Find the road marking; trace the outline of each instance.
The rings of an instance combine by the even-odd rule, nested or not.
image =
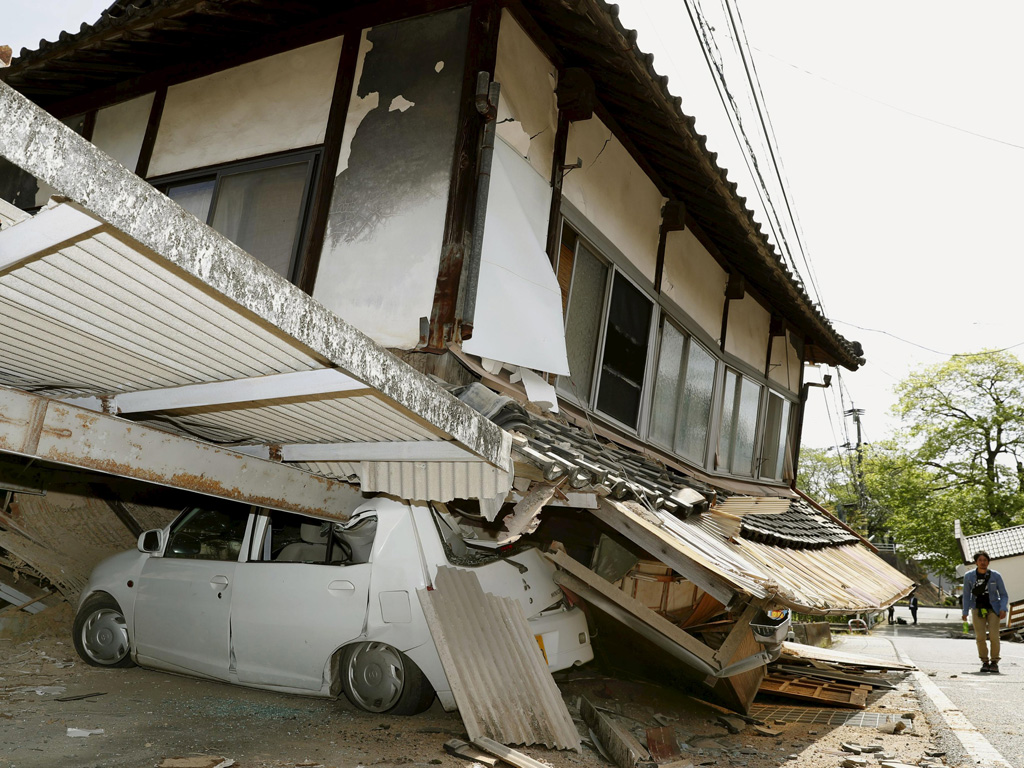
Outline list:
[[[965,751],[976,764],[982,764],[996,768],[1014,768],[969,720],[966,716],[927,675],[919,670],[913,672],[915,679],[936,708],[949,729],[960,742]],[[912,664],[914,663],[893,644],[894,650],[902,662]]]

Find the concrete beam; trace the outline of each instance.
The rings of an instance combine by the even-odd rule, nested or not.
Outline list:
[[[434,382],[403,362],[192,215],[1,81],[0,86],[0,155],[151,250],[155,258],[166,261],[205,284],[273,327],[278,328],[334,365],[375,389],[398,407],[442,431],[497,467],[510,470],[511,439],[509,434],[437,386]]]
[[[0,387],[0,451],[69,466],[277,509],[347,520],[352,498],[351,486],[270,461],[262,460],[196,440],[159,431],[143,425],[5,387]]]

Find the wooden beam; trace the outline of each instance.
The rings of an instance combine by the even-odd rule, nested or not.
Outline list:
[[[325,132],[324,146],[311,205],[309,232],[301,258],[300,273],[296,282],[304,291],[312,295],[320,262],[335,184],[338,163],[346,119],[354,86],[355,71],[361,39],[361,31],[351,30],[345,34],[339,59],[328,120]]]
[[[143,179],[147,177],[166,100],[167,88],[163,87],[156,90],[150,112],[135,170],[136,175]]]
[[[739,617],[720,648],[713,655],[720,665],[724,666],[728,665],[750,630],[749,624],[760,607],[759,603],[751,601]]]

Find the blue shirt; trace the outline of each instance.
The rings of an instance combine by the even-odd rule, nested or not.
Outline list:
[[[1007,609],[1008,597],[1001,574],[991,568],[987,571],[990,576],[988,586],[988,595],[993,611],[999,614]],[[967,614],[972,608],[976,608],[975,601],[972,591],[977,581],[977,569],[965,573],[963,591],[963,613]]]

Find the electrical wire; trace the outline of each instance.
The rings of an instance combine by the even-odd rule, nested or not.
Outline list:
[[[898,341],[938,355],[954,358],[959,357],[972,357],[989,354],[995,354],[1005,352],[1019,347],[1024,346],[1024,341],[1001,348],[992,350],[982,350],[978,352],[968,353],[953,353],[940,351],[913,341],[904,338],[885,330],[865,327],[846,321],[840,320],[833,318],[831,322],[840,323],[862,331],[876,333],[888,336]]]
[[[821,80],[835,87],[846,91],[890,109],[927,122],[985,140],[1016,149],[1024,149],[1024,145],[1018,144],[974,131],[911,111],[884,101],[842,84],[790,62],[762,49],[754,47],[754,50],[802,73]]]

